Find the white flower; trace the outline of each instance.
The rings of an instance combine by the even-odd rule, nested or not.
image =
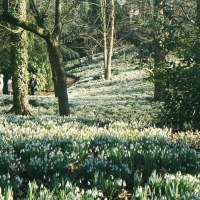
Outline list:
[[[90,189],[85,192],[89,195],[91,195],[92,194],[92,190]]]
[[[64,186],[67,188],[72,188],[72,186],[71,182],[67,181],[66,185]]]
[[[116,181],[117,185],[121,187],[122,185],[122,181],[123,183],[122,179],[117,179]]]
[[[98,195],[98,192],[99,191],[95,190],[92,192],[92,195],[95,199]]]
[[[134,149],[134,145],[132,144],[130,144],[130,149],[133,150]]]
[[[103,197],[103,192],[101,191],[99,191],[98,194],[99,197]]]
[[[85,192],[83,188],[81,191],[82,196],[83,195],[84,195]]]
[[[7,177],[9,180],[10,176],[10,175],[11,174],[7,173]]]
[[[126,187],[126,182],[124,180],[122,186],[125,187]]]
[[[75,194],[79,193],[80,191],[79,187],[76,187],[75,190]]]
[[[113,175],[110,175],[110,179],[113,180],[114,180],[114,179]]]
[[[58,177],[59,177],[59,173],[56,173],[55,176]]]

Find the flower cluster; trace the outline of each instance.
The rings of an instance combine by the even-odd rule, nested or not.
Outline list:
[[[0,125],[1,146],[0,155],[0,184],[3,189],[11,185],[15,193],[18,189],[22,188],[26,185],[28,180],[37,180],[47,186],[45,191],[48,190],[48,184],[54,182],[67,181],[71,183],[73,188],[73,195],[77,194],[82,196],[87,195],[96,188],[98,195],[94,198],[102,196],[108,198],[118,196],[123,191],[127,190],[132,191],[132,195],[137,195],[141,188],[149,193],[153,187],[160,189],[167,184],[171,187],[171,182],[176,181],[180,189],[182,196],[191,193],[199,193],[198,183],[199,177],[195,176],[200,172],[199,152],[189,146],[181,140],[175,141],[170,139],[170,130],[152,128],[138,129],[133,125],[126,123],[114,123],[107,127],[87,126],[80,122],[67,120],[59,117],[55,118],[39,117],[19,117],[19,125],[15,117],[1,117],[6,125]],[[154,185],[151,177],[154,170],[159,174],[165,173],[165,179],[160,181],[160,187],[158,187],[160,178],[159,176],[155,178]],[[143,188],[143,182],[151,179],[147,188]],[[168,190],[166,190],[164,194],[162,189],[161,195],[165,195]],[[130,195],[130,192],[125,192],[125,193]],[[177,170],[181,172],[176,174]],[[186,173],[189,175],[181,175]]]

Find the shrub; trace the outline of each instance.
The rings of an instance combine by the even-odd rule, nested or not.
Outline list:
[[[183,67],[179,65],[178,67],[172,69],[168,75],[168,87],[166,90],[165,98],[163,108],[163,112],[161,117],[163,122],[164,120],[166,125],[171,125],[177,129],[188,130],[192,128],[195,129],[199,129],[200,127],[199,123],[200,119],[200,89],[199,91],[200,85],[200,66],[188,67]]]

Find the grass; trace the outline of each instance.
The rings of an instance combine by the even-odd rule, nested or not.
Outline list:
[[[153,101],[153,84],[144,81],[145,73],[137,69],[137,65],[130,59],[123,60],[122,56],[120,59],[114,59],[113,66],[115,72],[111,81],[105,81],[102,77],[102,62],[100,58],[90,63],[85,62],[74,68],[68,63],[69,73],[79,77],[79,81],[68,89],[71,112],[71,117],[59,117],[57,99],[53,97],[30,97],[30,103],[34,109],[35,116],[16,116],[4,113],[12,106],[12,99],[9,95],[0,98],[0,118],[1,122],[0,127],[0,199],[84,199],[145,199],[200,199],[200,161],[199,144],[200,138],[199,133],[190,131],[174,133],[168,128],[156,128],[155,123],[161,105]]]

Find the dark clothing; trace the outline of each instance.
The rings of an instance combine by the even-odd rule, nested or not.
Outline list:
[[[29,87],[31,90],[31,95],[34,95],[37,84],[37,79],[35,78],[31,78],[29,81]]]

